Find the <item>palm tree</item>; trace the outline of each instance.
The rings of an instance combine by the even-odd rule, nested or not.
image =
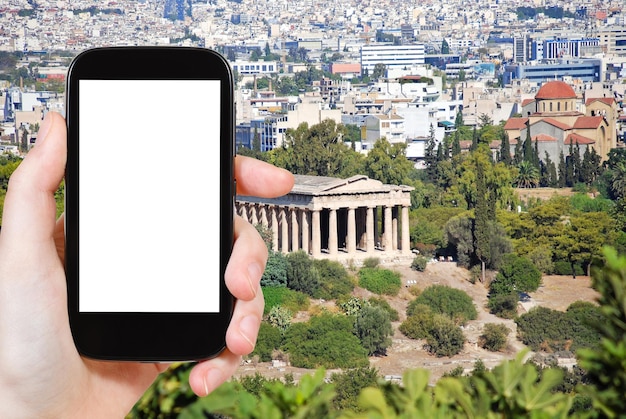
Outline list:
[[[533,188],[538,186],[540,178],[540,174],[538,170],[531,162],[527,161],[522,161],[518,166],[519,172],[516,181],[518,188]]]
[[[618,199],[626,197],[626,163],[620,160],[614,167],[611,174],[611,188],[614,195]]]

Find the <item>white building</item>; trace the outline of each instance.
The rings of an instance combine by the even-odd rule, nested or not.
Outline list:
[[[425,46],[422,44],[416,44],[412,45],[365,45],[361,47],[361,55],[360,59],[362,72],[366,70],[371,74],[377,64],[384,64],[387,69],[396,68],[409,68],[416,65],[423,65],[425,62]]]

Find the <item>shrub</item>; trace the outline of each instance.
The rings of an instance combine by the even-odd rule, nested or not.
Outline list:
[[[354,334],[354,325],[352,317],[341,315],[321,314],[323,315],[312,317],[307,323],[295,323],[286,331],[284,348],[289,354],[291,364],[296,367],[307,368],[350,368],[363,367],[368,365],[367,351],[362,347],[359,340]]]
[[[390,337],[393,333],[393,329],[387,313],[385,310],[379,307],[365,306],[358,312],[355,323],[355,333],[361,342],[361,345],[368,351],[368,355],[386,355],[386,349],[390,346],[392,342]]]
[[[350,295],[354,288],[354,283],[347,271],[341,263],[325,259],[313,260],[313,265],[319,274],[319,287],[314,297],[330,300]]]
[[[429,331],[431,330],[433,321],[433,313],[429,306],[418,304],[412,307],[411,312],[405,321],[399,326],[399,330],[406,336],[413,339],[426,339],[429,335]]]
[[[460,324],[464,324],[469,320],[477,319],[477,312],[472,299],[468,294],[461,290],[446,286],[438,285],[434,285],[425,289],[416,299],[411,302],[407,308],[407,314],[414,312],[412,306],[423,304],[429,306],[433,313],[444,315]]]
[[[268,362],[272,360],[272,352],[282,346],[283,336],[280,330],[272,326],[266,322],[262,322],[259,331],[254,351],[249,356],[258,355],[261,362]]]
[[[485,349],[495,352],[502,350],[506,346],[507,342],[507,338],[511,330],[504,324],[489,323],[484,324],[483,333],[480,337],[480,346]]]
[[[393,308],[391,306],[384,298],[377,297],[373,297],[368,300],[371,306],[376,307],[380,307],[388,313],[390,321],[399,321],[399,313]]]
[[[426,269],[429,260],[427,257],[420,255],[416,255],[418,256],[415,256],[412,262],[411,267],[414,271],[415,270],[422,272]]]
[[[553,253],[551,249],[546,246],[538,246],[531,251],[528,255],[528,257],[533,263],[539,271],[545,274],[551,274],[554,270],[554,264],[552,260]]]
[[[288,263],[287,272],[287,287],[294,290],[302,292],[310,296],[315,296],[318,291],[320,279],[319,273],[308,254],[303,251],[299,251],[288,254],[286,257]]]
[[[359,285],[364,288],[376,294],[397,295],[401,287],[401,279],[399,274],[388,269],[376,268],[362,268],[359,272]]]
[[[433,322],[427,338],[427,345],[426,349],[431,353],[439,357],[457,355],[463,348],[465,338],[459,326],[455,325],[453,321],[444,316],[435,314],[433,317]]]
[[[519,299],[518,293],[514,292],[506,293],[492,295],[490,294],[488,302],[488,306],[490,310],[490,313],[495,315],[501,318],[510,319],[514,319],[517,315],[517,306]]]
[[[539,286],[541,282],[541,273],[529,258],[521,257],[514,254],[507,254],[504,258],[499,272],[496,276],[495,283],[503,284],[507,291],[531,292],[536,290]]]
[[[307,309],[309,305],[309,297],[302,293],[283,287],[264,287],[262,289],[265,301],[264,314],[267,315],[273,307],[279,305],[293,312],[303,311]]]
[[[260,281],[262,287],[287,287],[287,269],[288,265],[285,257],[282,253],[270,251],[269,254],[265,270]]]
[[[278,329],[284,333],[290,325],[293,317],[293,313],[288,309],[282,307],[277,305],[272,307],[267,317],[267,322],[272,326]]]
[[[554,263],[554,268],[553,273],[556,275],[572,276],[572,266],[570,262],[562,260],[559,260]],[[574,272],[576,276],[582,276],[586,274],[580,264],[574,264]]]
[[[380,263],[380,259],[375,257],[369,257],[363,260],[363,267],[366,268],[376,268],[378,267]]]
[[[364,388],[369,387],[374,388],[378,387],[378,382],[379,378],[377,369],[369,367],[350,369],[340,373],[333,373],[330,378],[330,382],[335,385],[336,393],[333,403],[336,409],[356,409],[358,402],[358,397],[360,393]]]

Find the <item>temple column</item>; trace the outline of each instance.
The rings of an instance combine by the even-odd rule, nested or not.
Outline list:
[[[392,208],[389,206],[385,206],[384,209],[384,242],[385,252],[389,252],[393,250],[393,245],[392,222]]]
[[[310,250],[310,245],[309,230],[310,228],[308,218],[308,210],[304,208],[301,212],[301,229],[302,249],[305,253],[309,254]]]
[[[337,221],[337,209],[329,209],[329,227],[328,246],[328,250],[330,255],[336,255],[338,252],[338,244]]]
[[[321,229],[320,214],[320,210],[313,210],[311,215],[312,217],[312,233],[311,231],[312,239],[312,246],[311,253],[313,257],[319,257],[321,254]]]
[[[356,227],[355,208],[349,206],[347,213],[347,232],[346,248],[348,255],[354,255],[356,252]]]
[[[272,250],[277,252],[279,247],[279,228],[278,215],[277,213],[278,209],[275,205],[270,207],[271,217],[272,240]]]
[[[260,209],[261,220],[261,224],[266,228],[268,228],[269,222],[268,223],[267,210],[267,205],[265,205],[263,204]]]
[[[398,250],[398,226],[399,228],[398,221],[398,210],[396,206],[395,206],[393,207],[392,208],[392,241],[393,249],[391,250]]]
[[[370,253],[375,250],[375,239],[374,235],[375,231],[374,226],[374,207],[367,207],[366,224],[366,251]]]
[[[409,207],[406,205],[402,205],[402,219],[401,217],[402,234],[401,240],[402,240],[401,246],[403,254],[411,254],[410,242],[409,219]]]
[[[289,253],[289,228],[287,214],[288,208],[280,208],[281,240],[281,252],[285,254]]]
[[[292,244],[291,248],[292,252],[300,250],[299,239],[300,239],[300,235],[298,217],[298,208],[290,208],[291,216],[291,238]]]
[[[242,203],[240,206],[240,214],[239,214],[245,221],[249,221],[247,213],[247,205],[246,203]]]
[[[251,203],[249,205],[250,221],[252,225],[256,226],[259,222],[257,214],[257,208],[256,204]]]

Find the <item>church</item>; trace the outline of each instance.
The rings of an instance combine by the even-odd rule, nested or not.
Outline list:
[[[509,139],[512,155],[517,143],[526,139],[528,129],[534,147],[536,142],[540,159],[545,159],[546,152],[552,161],[558,161],[561,151],[567,158],[571,146],[578,147],[581,156],[589,146],[593,148],[603,161],[607,159],[609,151],[617,146],[617,129],[618,107],[614,97],[589,98],[584,101],[580,99],[572,87],[563,81],[554,80],[546,83],[538,90],[534,98],[523,101],[522,106],[522,116],[510,118],[505,124],[504,129]]]

